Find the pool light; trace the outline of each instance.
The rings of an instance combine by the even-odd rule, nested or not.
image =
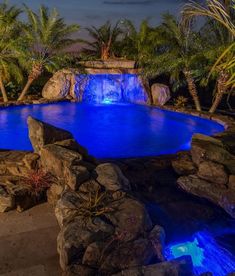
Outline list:
[[[206,232],[197,232],[193,237],[192,241],[188,241],[170,245],[166,248],[165,255],[167,260],[171,260],[179,257],[187,255],[191,256],[192,261],[195,275],[200,275],[201,273],[210,272],[215,276],[224,276],[230,273],[235,271],[235,256],[230,252],[218,244],[215,239],[210,233]]]

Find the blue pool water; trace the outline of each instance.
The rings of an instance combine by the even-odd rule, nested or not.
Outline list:
[[[28,133],[26,121],[29,115],[61,128],[71,131],[79,143],[87,148],[91,154],[98,158],[114,158],[133,157],[154,156],[164,154],[171,154],[181,150],[186,150],[190,148],[190,142],[191,138],[194,133],[200,133],[210,135],[223,131],[224,127],[218,123],[204,119],[188,115],[168,111],[164,111],[156,108],[139,105],[129,104],[114,104],[94,105],[64,102],[53,104],[23,106],[4,108],[0,109],[0,148],[5,149],[10,149],[29,150],[32,148],[28,137]]]

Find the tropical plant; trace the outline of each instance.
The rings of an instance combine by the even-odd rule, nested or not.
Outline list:
[[[188,99],[186,97],[182,96],[178,96],[175,100],[174,102],[174,106],[177,108],[180,108],[185,107],[186,103],[187,105]]]
[[[145,65],[145,61],[150,59],[154,55],[157,42],[157,33],[155,28],[151,28],[147,20],[142,21],[138,30],[130,20],[125,20],[122,22],[124,37],[120,44],[120,55],[136,61],[138,65],[143,67]]]
[[[19,34],[18,17],[21,12],[22,11],[14,6],[8,6],[7,2],[3,2],[5,3],[0,4],[0,89],[2,93],[4,102],[8,102],[8,99],[4,83],[5,81],[9,81],[11,77],[12,77],[19,82],[22,80],[22,73],[19,67],[17,60],[18,53],[16,45],[16,41]]]
[[[89,48],[82,49],[85,53],[94,57],[99,58],[102,60],[107,60],[112,57],[115,56],[115,48],[118,41],[122,33],[122,31],[120,27],[120,22],[117,22],[113,27],[112,25],[108,20],[106,23],[98,28],[94,26],[85,29],[87,30],[90,37],[90,39],[88,40],[83,40],[83,42]]]
[[[52,72],[56,69],[60,68],[65,63],[67,56],[65,48],[72,45],[78,41],[70,37],[79,30],[79,25],[66,25],[63,18],[60,18],[56,10],[49,11],[48,8],[42,5],[39,10],[39,14],[37,14],[26,6],[25,9],[29,21],[24,25],[22,38],[20,43],[21,53],[20,64],[28,71],[28,78],[25,86],[18,99],[19,101],[23,99],[27,93],[31,85],[42,73],[45,70]]]
[[[43,192],[49,188],[55,180],[53,176],[49,173],[41,169],[36,169],[38,170],[30,170],[28,173],[24,178],[24,184],[29,187],[29,192],[34,196],[39,197],[41,194]]]
[[[183,16],[183,22],[187,24],[189,20],[196,16],[205,16],[210,18],[216,21],[222,25],[228,32],[230,41],[230,45],[223,49],[219,56],[217,56],[211,69],[208,78],[213,74],[217,74],[217,79],[216,86],[217,90],[214,101],[209,111],[209,112],[214,113],[222,99],[223,95],[230,89],[234,89],[235,85],[235,46],[234,38],[235,36],[235,27],[233,13],[234,15],[235,5],[234,1],[227,1],[221,2],[217,0],[208,0],[204,6],[192,1],[190,3],[186,4],[182,12]]]
[[[73,217],[79,216],[81,220],[85,225],[89,222],[93,221],[94,218],[99,217],[103,215],[106,215],[114,211],[114,209],[110,207],[107,206],[114,201],[111,196],[107,192],[102,190],[101,187],[98,187],[94,188],[93,183],[91,180],[91,185],[88,189],[87,193],[83,194],[78,194],[79,202],[80,202],[79,206],[71,209],[70,207],[70,210],[74,212]]]
[[[201,70],[203,70],[202,42],[199,33],[191,30],[187,27],[182,26],[173,15],[167,14],[163,14],[163,21],[161,25],[158,29],[158,37],[159,37],[157,53],[149,62],[149,67],[147,71],[153,74],[169,74],[171,82],[173,83],[173,89],[187,83],[188,89],[197,110],[201,112],[201,107],[195,82],[199,75]]]

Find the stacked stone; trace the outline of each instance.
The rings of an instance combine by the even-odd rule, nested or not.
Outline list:
[[[0,153],[0,213],[9,211],[13,209],[17,208],[18,211],[22,211],[30,207],[34,204],[34,199],[30,195],[28,186],[25,182],[25,178],[30,172],[32,170],[36,169],[38,165],[39,155],[35,153],[24,151],[14,151],[2,150]]]
[[[210,137],[201,134],[197,134],[192,137],[191,152],[182,152],[178,154],[178,158],[172,162],[173,167],[180,176],[177,182],[182,189],[197,196],[205,198],[218,205],[234,218],[235,218],[235,157],[233,144],[224,142],[223,139]],[[233,139],[235,137],[234,132]]]

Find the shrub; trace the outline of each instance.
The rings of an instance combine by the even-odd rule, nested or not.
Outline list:
[[[175,100],[174,102],[174,106],[178,108],[185,107],[186,103],[187,105],[188,99],[186,97],[182,96],[178,96]]]
[[[31,195],[33,195],[37,197],[40,197],[41,194],[51,186],[54,181],[54,180],[53,176],[49,173],[41,169],[36,169],[38,170],[33,170],[29,171],[27,175],[24,179],[24,183],[29,187],[29,191]]]

